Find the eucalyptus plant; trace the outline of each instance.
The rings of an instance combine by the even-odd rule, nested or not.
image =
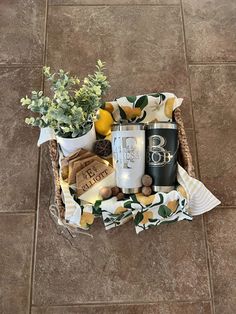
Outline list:
[[[41,127],[39,128],[49,127],[53,129],[57,135],[66,138],[72,138],[84,135],[90,130],[98,110],[102,104],[101,100],[109,85],[107,78],[104,74],[104,63],[98,60],[94,74],[87,77],[83,80],[83,84],[81,84],[77,76],[70,76],[69,73],[62,70],[52,74],[50,71],[50,67],[44,67],[43,72],[48,81],[50,82],[53,95],[52,97],[45,96],[42,91],[32,91],[31,99],[27,96],[21,99],[21,104],[37,114],[37,117],[26,118],[25,122],[30,125]]]

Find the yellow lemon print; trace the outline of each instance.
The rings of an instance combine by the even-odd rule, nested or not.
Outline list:
[[[174,201],[170,201],[167,203],[167,207],[173,212],[176,211],[178,204],[177,200],[172,200]]]
[[[99,109],[98,114],[98,118],[96,122],[95,120],[95,126],[96,132],[100,134],[101,135],[106,136],[110,134],[111,132],[111,126],[113,123],[113,119],[111,113],[106,110],[102,109]]]
[[[153,213],[151,211],[147,211],[143,213],[141,214],[143,214],[143,218],[141,222],[139,223],[141,224],[145,224],[149,222],[150,221],[148,220],[153,218]]]
[[[139,194],[136,194],[136,197],[138,201],[142,204],[147,206],[148,205],[152,204],[153,200],[154,202],[155,195],[145,196],[141,193],[137,193]]]
[[[165,103],[164,112],[167,117],[171,119],[172,117],[173,109],[175,100],[174,96],[173,98],[166,99],[168,100]]]
[[[133,108],[129,106],[122,106],[122,109],[125,111],[126,115],[126,116],[128,120],[133,119],[140,116],[141,114],[141,109],[139,108]]]
[[[92,213],[84,212],[81,217],[80,223],[81,227],[85,227],[85,228],[89,225],[93,224],[94,219],[94,215]]]
[[[106,101],[104,108],[106,110],[111,113],[114,111],[114,107],[111,103],[107,102]]]
[[[177,188],[177,191],[183,196],[181,197],[187,198],[187,193],[183,186],[179,185]]]
[[[115,214],[120,214],[127,211],[127,208],[125,208],[121,206],[120,206],[118,207],[117,207],[114,213]]]

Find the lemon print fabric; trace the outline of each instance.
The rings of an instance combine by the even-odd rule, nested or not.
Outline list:
[[[88,212],[83,212],[81,216],[80,224],[81,228],[88,229],[90,225],[92,225],[94,221],[94,215],[92,213]]]
[[[177,187],[177,191],[183,196],[181,197],[187,198],[187,193],[185,189],[182,185],[180,185]]]
[[[141,193],[130,195],[129,199],[117,201],[116,197],[103,201],[99,201],[99,212],[101,213],[106,230],[123,225],[123,224],[132,219],[137,233],[160,225],[164,223],[170,223],[182,220],[192,220],[191,216],[188,212],[188,200],[183,188],[178,187],[179,191],[175,190],[168,193],[156,193],[147,197],[142,195]]]
[[[153,218],[153,212],[151,211],[147,211],[142,214],[143,217],[141,221],[140,220],[140,224],[146,224],[150,221],[148,220]]]
[[[127,211],[127,208],[121,207],[123,206],[118,206],[115,210],[114,214],[120,214]]]
[[[131,200],[119,201],[117,201],[117,199],[118,198],[114,197],[112,198],[104,201],[100,201],[99,208],[102,215],[103,220],[105,227],[106,230],[122,225],[133,218],[132,215],[132,210],[130,206],[131,204]]]
[[[154,202],[155,195],[145,196],[141,193],[137,194],[136,195],[137,200],[141,203],[141,204],[146,206],[152,204],[153,200]]]
[[[168,98],[165,103],[164,106],[164,111],[167,118],[172,119],[173,112],[175,100],[174,96],[173,98]]]
[[[114,106],[111,104],[113,103],[107,102],[104,104],[104,109],[111,113],[114,111]]]
[[[178,206],[178,201],[176,200],[171,200],[173,201],[169,201],[167,204],[167,207],[173,212],[175,212]]]
[[[168,193],[157,193],[148,197],[148,198],[138,194],[131,196],[133,202],[131,204],[135,227],[137,233],[160,225],[164,223],[171,223],[176,221],[185,220],[192,220],[191,216],[188,212],[188,200],[183,195],[184,193],[181,194],[182,190],[179,193],[176,189]]]
[[[115,122],[121,122],[125,121],[132,122],[143,122],[141,123],[156,121],[172,121],[173,117],[173,111],[181,105],[183,99],[178,97],[172,93],[157,93],[153,93],[144,95],[132,96],[128,96],[119,98],[114,101],[107,103],[105,103],[104,108],[111,113],[113,118]]]

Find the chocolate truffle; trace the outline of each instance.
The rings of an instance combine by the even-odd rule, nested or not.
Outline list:
[[[150,196],[152,192],[152,190],[150,186],[143,186],[142,189],[142,194],[145,196]]]
[[[117,196],[120,191],[120,188],[116,186],[114,187],[112,187],[112,194],[113,196]]]
[[[141,183],[145,186],[151,186],[153,181],[151,176],[150,175],[144,174],[141,181],[143,182]]]
[[[125,199],[124,198],[124,193],[120,192],[119,192],[116,197],[118,201],[121,200]]]
[[[104,187],[100,189],[99,193],[100,195],[104,200],[110,198],[112,195],[112,191],[110,187]]]

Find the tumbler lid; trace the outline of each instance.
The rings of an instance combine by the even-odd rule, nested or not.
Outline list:
[[[111,131],[118,131],[135,130],[144,130],[145,128],[145,124],[143,123],[130,123],[127,122],[123,123],[113,124],[111,129],[113,130]]]
[[[150,122],[146,124],[146,128],[149,129],[177,129],[177,124],[174,122]]]

